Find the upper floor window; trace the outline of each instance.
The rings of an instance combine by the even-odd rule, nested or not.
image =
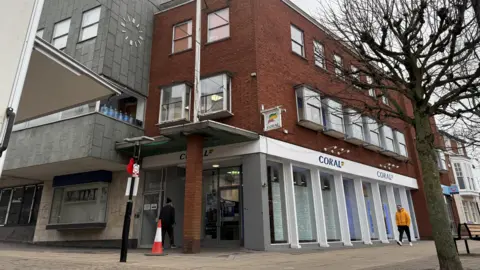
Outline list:
[[[181,85],[176,85],[162,88],[161,95],[160,112],[159,119],[160,119],[159,123],[173,122],[175,121],[184,120],[189,121],[190,117],[190,94],[191,90],[189,86],[185,84],[179,84]]]
[[[43,38],[44,33],[44,29],[40,29],[42,30],[38,30],[36,34],[37,37],[42,38]]]
[[[342,57],[336,54],[335,53],[334,58],[335,74],[336,76],[343,79],[343,70],[344,68],[343,61]]]
[[[383,148],[391,152],[395,152],[395,146],[393,134],[393,131],[391,127],[384,125],[381,127],[382,135],[382,142]]]
[[[407,147],[406,146],[405,135],[401,132],[397,130],[394,133],[395,143],[397,151],[395,152],[402,156],[407,157],[408,157]]]
[[[446,148],[447,152],[450,151],[451,151],[451,142],[449,137],[445,136],[443,136],[444,143]]]
[[[315,41],[313,42],[314,48],[314,55],[315,65],[320,67],[322,68],[326,68],[325,62],[324,45],[317,41]]]
[[[351,66],[351,78],[354,85],[354,86],[358,88],[358,87],[359,86],[354,84],[357,83],[360,81],[360,77],[359,70],[356,66],[352,65]]]
[[[319,129],[323,126],[322,115],[322,111],[321,98],[320,93],[314,91],[304,86],[296,89],[297,108],[297,112],[298,120],[301,124],[307,127],[314,129]],[[304,123],[305,121],[310,123]]]
[[[207,78],[201,80],[201,114],[204,115],[211,114],[223,111],[231,112],[231,78],[226,74],[222,74]]]
[[[97,36],[98,29],[100,17],[101,7],[97,7],[95,8],[87,11],[83,13],[82,22],[80,32],[79,42],[87,40],[93,38]]]
[[[70,24],[71,22],[71,18],[64,20],[55,24],[53,34],[52,45],[56,48],[60,50],[63,50],[67,45]]]
[[[446,171],[449,169],[447,169],[445,153],[440,149],[437,149],[437,161],[438,167],[440,171]]]
[[[389,105],[389,100],[386,95],[382,95],[382,100],[383,104],[388,105]]]
[[[208,42],[212,42],[223,39],[227,38],[230,36],[229,13],[229,8],[227,8],[208,14]]]
[[[347,109],[345,110],[346,114],[346,124],[345,122],[346,128],[346,132],[349,138],[353,138],[358,139],[363,141],[364,139],[363,125],[362,116],[356,111],[352,109]]]
[[[462,145],[462,143],[457,141],[457,150],[459,155],[464,155],[463,143]]]
[[[458,184],[459,184],[460,189],[465,189],[466,187],[465,183],[464,178],[463,172],[461,167],[462,167],[460,163],[454,163],[454,168]]]
[[[336,131],[342,133],[344,133],[344,124],[343,109],[342,104],[331,99],[324,99],[323,102],[323,107],[322,107],[324,119],[324,126],[327,127],[327,131],[330,130]]]
[[[363,119],[365,130],[365,137],[367,142],[372,145],[376,146],[380,146],[380,132],[378,124],[375,120],[369,117],[364,117]]]
[[[376,98],[375,89],[374,91],[373,87],[370,87],[368,90],[368,92],[369,96],[370,96],[374,98]],[[373,85],[373,80],[371,76],[366,76],[366,81],[368,85]]]
[[[291,35],[292,51],[303,57],[305,57],[304,40],[304,32],[292,25],[291,26]]]
[[[173,26],[173,34],[172,49],[172,53],[174,53],[184,51],[192,48],[192,20],[185,22]]]

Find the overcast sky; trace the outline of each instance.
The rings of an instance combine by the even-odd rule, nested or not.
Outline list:
[[[292,0],[294,3],[303,9],[308,13],[310,14],[315,13],[316,10],[319,5],[319,0]]]

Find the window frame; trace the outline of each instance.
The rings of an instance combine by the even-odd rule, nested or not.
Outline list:
[[[463,144],[460,142],[458,141],[456,142],[457,146],[457,153],[462,156],[465,156],[465,153],[463,148]]]
[[[402,132],[398,130],[393,130],[394,142],[394,146],[395,152],[399,155],[404,157],[408,157],[408,150],[406,142],[405,134]],[[401,150],[402,148],[403,147],[405,151],[405,155],[404,156]]]
[[[326,98],[322,100],[323,115],[324,125],[327,128],[326,131],[334,131],[339,132],[343,134],[345,134],[345,118],[343,114],[344,106],[342,103],[336,100],[330,98]],[[337,129],[338,128],[333,128],[332,121],[332,116],[341,119],[341,130]],[[334,111],[331,110],[336,110]]]
[[[291,40],[291,44],[292,52],[304,58],[305,58],[305,38],[304,31],[292,24],[290,24]],[[294,39],[293,34],[294,33],[293,30],[294,30],[298,31],[301,35],[301,44],[297,41]],[[300,54],[294,50],[293,43],[294,43],[301,47],[302,53]]]
[[[335,76],[343,80],[345,79],[344,68],[344,62],[343,57],[338,54],[334,53],[333,56],[333,60]]]
[[[322,102],[321,93],[310,88],[305,86],[295,88],[296,101],[297,117],[297,121],[300,122],[307,121],[319,126],[319,127],[323,126],[323,121]],[[319,117],[319,122],[314,121],[307,112],[309,107],[313,108],[318,109]],[[318,98],[318,106],[312,102],[308,102],[307,97],[307,92],[311,92],[315,94],[314,98]]]
[[[363,119],[364,125],[365,141],[369,144],[378,147],[382,148],[381,137],[380,130],[380,126],[377,120],[367,116],[364,116]],[[378,143],[376,144],[372,143],[372,134],[373,132],[376,136]],[[377,128],[373,129],[371,128],[373,124]]]
[[[325,61],[326,60],[325,55],[325,47],[322,43],[317,40],[313,40],[314,61],[315,66],[322,68],[326,70],[327,69]]]
[[[171,53],[174,54],[190,50],[193,48],[193,21],[191,20],[187,20],[173,25],[172,30],[172,48]],[[186,26],[190,29],[191,33],[187,33],[187,36],[180,38],[176,39],[175,36],[175,30],[177,29],[175,28],[186,24],[188,25]],[[175,51],[175,43],[178,41],[183,40],[186,39],[190,40],[189,44],[189,48],[183,50],[177,51]]]
[[[70,31],[71,23],[71,17],[62,20],[55,23],[53,29],[52,40],[51,44],[57,49],[63,51],[67,47],[68,43],[68,36]],[[55,36],[55,28],[61,23],[65,22],[68,21],[68,31],[64,34],[57,36]],[[55,41],[64,37],[65,37],[66,35],[67,39],[65,43],[65,46],[61,48],[57,48],[55,45]]]
[[[44,39],[43,36],[44,36],[45,28],[44,28],[37,30],[36,35],[36,37],[38,37],[42,39]]]
[[[460,190],[466,190],[467,188],[467,186],[465,180],[466,177],[463,172],[462,163],[458,162],[456,162],[453,164],[456,182],[458,185]],[[460,179],[461,177],[463,184],[463,189],[461,186],[459,178]]]
[[[351,64],[350,66],[351,74],[352,72],[351,77],[353,86],[358,89],[360,88],[359,86],[354,84],[353,82],[359,82],[361,81],[361,77],[359,72],[359,68],[355,65]]]
[[[385,124],[384,124],[380,127],[381,133],[381,137],[382,145],[381,145],[384,150],[391,152],[396,152],[394,133],[394,132],[393,128]],[[391,150],[388,146],[386,141],[391,142]],[[391,136],[391,138],[387,136],[386,132],[390,132]]]
[[[439,149],[436,149],[437,155],[437,162],[439,170],[446,171],[448,170],[446,160],[446,156],[443,150]]]
[[[200,83],[205,80],[208,80],[212,78],[222,76],[222,80],[223,84],[222,89],[223,89],[222,94],[223,92],[223,106],[221,110],[212,111],[204,112],[202,110],[202,98],[204,97],[203,92],[204,94],[205,86],[204,88],[202,84],[200,96],[200,103],[199,114],[200,116],[204,116],[213,115],[222,112],[227,112],[231,113],[232,109],[232,76],[226,72],[222,72],[224,73],[218,73],[214,75],[202,78],[201,77]],[[208,94],[210,95],[205,95],[207,96],[211,96],[216,94]]]
[[[158,123],[161,124],[185,120],[190,122],[191,104],[192,106],[191,101],[192,89],[189,84],[183,83],[181,84],[176,84],[168,86],[163,87],[161,88],[159,110],[159,118]],[[163,104],[164,94],[164,90],[167,88],[172,88],[177,86],[183,86],[182,100],[180,101],[182,104],[182,113],[180,118],[178,119],[174,119],[162,121],[163,111],[163,106],[166,104]],[[187,101],[188,103],[188,113],[186,113],[186,109]],[[179,102],[175,102],[173,103],[168,103],[167,105],[173,104]],[[187,95],[188,97],[188,101],[187,100]]]
[[[368,95],[374,99],[378,98],[376,96],[376,92],[374,88],[373,89],[373,79],[372,77],[367,75],[366,77],[366,81],[368,85],[372,86],[368,90]]]
[[[102,7],[101,5],[98,6],[85,11],[82,14],[82,18],[79,33],[78,43],[79,43],[93,39],[97,37],[98,35],[98,33],[99,23],[101,19],[101,15]],[[87,25],[84,25],[85,17],[85,15],[89,13],[94,11],[98,10],[98,20],[95,22],[91,23]],[[82,38],[83,31],[87,28],[89,28],[96,25],[97,25],[97,30],[95,35],[87,38],[83,39]]]
[[[346,115],[344,123],[345,123],[345,133],[351,138],[359,139],[363,141],[365,141],[365,134],[363,122],[363,117],[360,112],[354,109],[350,108],[345,108]],[[358,126],[361,130],[361,138],[356,137],[353,131],[353,126]],[[358,120],[353,119],[353,118],[357,118]]]
[[[230,26],[230,9],[231,8],[227,7],[212,12],[208,14],[207,15],[207,44],[210,43],[212,43],[220,41],[227,39],[231,37]],[[209,17],[215,15],[219,17],[221,17],[216,13],[224,11],[227,10],[228,16],[229,14],[228,20],[229,21],[221,25],[211,28],[210,23]],[[229,31],[228,32],[228,36],[213,40],[209,39],[211,38],[210,35],[211,31],[224,27],[227,26],[228,26]]]
[[[389,106],[390,105],[388,97],[385,96],[387,95],[383,94],[382,97],[382,103],[385,105]]]
[[[32,217],[35,205],[37,193],[38,188],[44,186],[43,182],[42,184],[30,184],[22,186],[16,186],[10,187],[0,188],[0,201],[2,197],[4,190],[10,190],[9,200],[5,217],[4,223],[0,225],[0,227],[25,226],[33,225],[32,222]],[[8,220],[9,220],[14,191],[19,188],[23,189],[22,200],[21,204],[19,211],[19,215],[15,223],[11,224],[8,224]],[[27,187],[30,187],[34,189],[30,206],[28,206],[29,212],[27,223],[20,223],[24,206],[23,204],[25,200],[25,192]]]

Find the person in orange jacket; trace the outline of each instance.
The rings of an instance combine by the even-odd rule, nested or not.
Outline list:
[[[411,220],[410,216],[401,205],[397,205],[396,219],[396,223],[398,228],[399,234],[399,240],[397,240],[397,244],[401,246],[402,246],[402,241],[404,231],[405,232],[407,236],[409,243],[410,246],[412,246],[410,231],[409,227],[411,222]]]

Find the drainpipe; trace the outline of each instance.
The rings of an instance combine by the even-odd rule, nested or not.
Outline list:
[[[194,79],[195,77],[194,86],[193,119],[194,124],[199,121],[198,117],[198,113],[200,109],[200,101],[201,85],[200,80],[201,58],[201,22],[202,16],[201,18],[202,0],[196,0],[196,21],[195,44],[195,62]]]

